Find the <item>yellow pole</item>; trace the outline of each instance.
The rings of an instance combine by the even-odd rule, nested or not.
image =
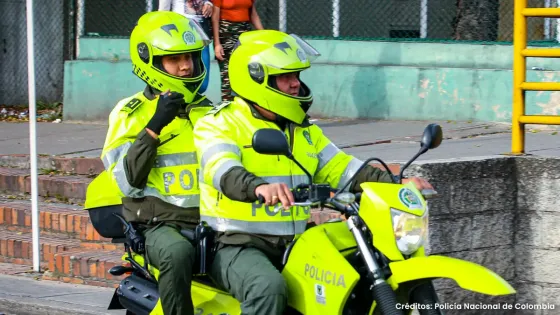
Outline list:
[[[525,114],[525,91],[521,89],[521,85],[525,82],[526,76],[526,60],[522,53],[527,47],[527,32],[526,17],[522,14],[527,5],[527,0],[514,0],[514,19],[513,42],[513,97],[512,120],[512,154],[524,154],[525,131],[524,124],[519,122],[519,117]]]
[[[527,115],[519,118],[520,123],[525,124],[530,124],[549,125],[560,125],[560,116],[552,115]]]

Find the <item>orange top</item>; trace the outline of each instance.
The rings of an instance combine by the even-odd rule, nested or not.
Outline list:
[[[220,19],[235,22],[250,22],[250,15],[251,9],[253,5],[253,0],[213,0],[214,5],[220,8]]]

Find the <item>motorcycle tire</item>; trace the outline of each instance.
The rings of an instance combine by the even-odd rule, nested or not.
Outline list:
[[[430,308],[420,309],[417,310],[420,315],[442,315],[444,314],[441,309],[436,309],[434,304],[439,303],[439,300],[437,294],[431,282],[427,282],[420,285],[414,289],[411,295],[411,303],[418,303],[418,305],[430,305]]]
[[[127,310],[125,314],[126,315],[136,315],[136,314],[128,310]]]
[[[373,287],[373,296],[380,310],[382,315],[404,315],[403,311],[397,308],[397,301],[395,293],[392,289],[390,285],[384,282]]]

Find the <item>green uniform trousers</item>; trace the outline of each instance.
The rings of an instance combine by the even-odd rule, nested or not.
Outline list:
[[[287,286],[284,279],[278,269],[273,265],[265,254],[256,248],[229,245],[217,251],[215,258],[210,269],[210,276],[220,287],[228,292],[241,302],[241,314],[246,315],[282,315],[287,304]]]
[[[173,225],[159,225],[144,231],[146,252],[147,252],[148,262],[159,270],[158,288],[164,314],[169,315],[194,315],[194,308],[191,296],[191,289],[192,271],[196,254],[195,249],[188,240],[179,233],[179,228]]]

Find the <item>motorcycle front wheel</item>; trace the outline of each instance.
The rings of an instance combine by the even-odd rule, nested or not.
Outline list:
[[[441,315],[445,314],[440,309],[436,309],[435,304],[440,302],[439,300],[432,283],[431,282],[427,282],[418,286],[412,291],[411,298],[411,303],[416,303],[425,307],[417,310],[420,315]]]

